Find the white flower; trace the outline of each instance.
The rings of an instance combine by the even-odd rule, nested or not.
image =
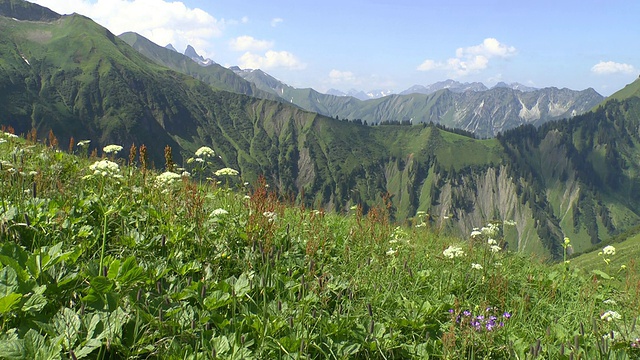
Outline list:
[[[158,187],[162,187],[170,185],[177,181],[181,180],[182,176],[178,174],[173,172],[167,171],[155,177],[155,185]]]
[[[205,160],[201,158],[196,158],[195,161],[198,162],[204,162]]]
[[[202,146],[195,152],[195,156],[201,158],[207,157],[211,157],[215,156],[215,152],[211,148],[206,146]]]
[[[487,241],[488,244],[491,245],[497,245],[497,241],[495,239],[491,238],[490,237]]]
[[[603,301],[604,304],[613,305],[617,305],[616,301],[612,299],[608,299]]]
[[[230,168],[223,168],[221,169],[216,171],[214,174],[219,177],[222,176],[236,176],[240,173],[238,171]]]
[[[10,138],[18,138],[18,136],[14,134],[6,132],[5,131],[4,135]]]
[[[0,144],[5,143],[8,141],[4,139],[0,139]]]
[[[448,248],[443,251],[443,255],[448,258],[452,259],[457,257],[461,257],[465,255],[465,254],[461,247],[449,246]]]
[[[610,321],[608,322],[615,320],[619,320],[622,318],[620,314],[615,311],[614,311],[608,310],[610,311],[607,311],[601,315],[601,320]]]
[[[39,173],[36,171],[31,171],[27,174],[31,176],[35,176]]]
[[[473,238],[475,238],[477,236],[483,235],[481,234],[483,233],[477,230],[474,230],[472,231],[470,236]]]
[[[515,221],[511,220],[507,220],[503,221],[503,224],[509,226],[515,226],[517,223]]]
[[[397,252],[397,250],[395,250],[392,248],[390,248],[387,252],[386,250],[386,255],[389,256],[395,255]]]
[[[117,154],[119,152],[123,149],[123,147],[119,145],[108,145],[103,148],[103,152],[108,154],[111,153]]]
[[[263,212],[263,216],[267,217],[269,222],[274,222],[276,220],[277,216],[278,215],[274,212],[266,211],[267,212]]]
[[[181,174],[181,176],[186,177],[190,177],[191,175],[191,173],[187,171],[183,171]]]
[[[106,160],[101,160],[94,163],[94,164],[90,165],[89,169],[93,171],[95,175],[107,176],[118,177],[122,176],[118,174],[119,172],[119,167],[117,163],[111,161],[104,159]]]
[[[79,147],[84,147],[89,145],[91,141],[92,140],[81,140],[83,141],[80,141],[75,145]]]
[[[614,246],[609,245],[605,247],[604,247],[602,251],[605,255],[615,255],[616,250]]]
[[[472,269],[478,270],[482,270],[483,268],[484,267],[480,264],[474,263],[471,264]]]
[[[495,245],[491,245],[490,247],[490,251],[494,253],[496,253],[502,250],[499,246]]]
[[[210,215],[211,217],[215,217],[224,215],[228,214],[228,211],[224,209],[220,208],[213,210]]]

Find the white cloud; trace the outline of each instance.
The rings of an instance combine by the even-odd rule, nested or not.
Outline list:
[[[274,27],[278,26],[280,23],[284,22],[284,19],[280,18],[275,18],[271,20],[271,26]]]
[[[264,70],[276,68],[285,68],[293,70],[297,70],[306,68],[306,64],[303,63],[291,53],[286,51],[277,51],[269,50],[264,55],[260,55],[249,52],[247,52],[239,58],[239,65],[241,68],[260,69]]]
[[[91,18],[117,35],[127,31],[132,31],[140,34],[162,46],[171,43],[178,49],[184,49],[188,44],[192,45],[206,56],[213,55],[206,50],[211,47],[210,38],[221,36],[225,26],[225,21],[217,19],[202,9],[187,7],[182,1],[152,0],[99,0],[95,1],[85,0],[34,0],[40,5],[48,7],[57,12],[65,14],[76,12]]]
[[[451,72],[456,76],[463,76],[471,73],[475,73],[487,68],[491,58],[507,58],[516,54],[517,52],[515,47],[503,44],[494,38],[486,38],[481,44],[464,48],[460,48],[456,49],[456,56],[443,61],[436,61],[431,59],[427,59],[416,68],[420,71],[447,70]]]
[[[598,64],[594,65],[591,69],[592,72],[601,75],[605,75],[619,73],[628,74],[632,74],[638,71],[631,65],[622,63],[618,63],[611,61],[600,61]]]
[[[335,84],[345,82],[352,82],[356,80],[356,78],[352,72],[350,71],[342,71],[334,69],[330,71],[329,76],[331,83]]]
[[[265,50],[271,48],[274,44],[273,42],[264,40],[258,40],[250,36],[240,36],[230,41],[230,46],[232,50],[237,51],[258,51]]]

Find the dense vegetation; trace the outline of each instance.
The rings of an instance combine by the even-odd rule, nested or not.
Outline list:
[[[75,156],[56,150],[57,139],[51,134],[45,146],[2,132],[0,136],[0,183],[0,359],[111,358],[316,358],[320,359],[373,358],[493,358],[616,359],[637,358],[640,332],[635,326],[639,308],[637,264],[630,260],[620,264],[615,248],[603,248],[597,269],[575,267],[571,261],[553,266],[501,248],[514,237],[514,222],[494,222],[472,232],[466,239],[438,235],[421,212],[414,227],[398,227],[389,222],[388,208],[382,202],[365,216],[358,206],[343,216],[281,203],[263,180],[247,186],[233,170],[216,168],[213,151],[205,147],[192,154],[187,169],[176,168],[168,152],[165,165],[175,171],[159,174],[147,168],[146,148],[104,147],[101,158],[87,155],[87,141],[69,144]],[[570,250],[569,238],[562,245]]]
[[[347,213],[352,206],[360,206],[364,214],[386,202],[391,222],[413,225],[419,221],[417,213],[424,212],[430,225],[442,233],[458,236],[468,234],[474,227],[495,220],[515,220],[517,236],[506,247],[556,260],[562,259],[562,239],[568,235],[579,253],[640,224],[638,203],[637,122],[639,110],[637,85],[632,85],[596,111],[568,120],[554,122],[537,129],[531,126],[504,133],[497,139],[473,139],[465,132],[426,124],[367,126],[317,115],[282,102],[245,96],[254,89],[222,68],[195,68],[174,52],[146,57],[90,19],[77,15],[42,18],[43,8],[16,0],[1,0],[0,20],[0,124],[14,127],[16,133],[46,138],[51,129],[63,145],[74,139],[90,139],[89,154],[109,144],[146,146],[149,163],[162,168],[167,145],[177,166],[184,166],[195,150],[204,144],[216,150],[215,166],[238,169],[246,182],[254,183],[261,176],[282,197],[326,212]],[[164,58],[191,75],[180,74],[157,63]],[[126,38],[144,46],[144,40],[129,33]],[[216,89],[192,76],[218,84]]]

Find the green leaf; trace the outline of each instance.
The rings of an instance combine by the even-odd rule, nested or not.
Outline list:
[[[18,281],[18,277],[16,271],[11,267],[7,266],[0,270],[0,297],[5,296],[18,291],[19,286]]]
[[[79,317],[72,309],[66,308],[62,308],[56,315],[53,320],[53,324],[57,334],[62,335],[63,342],[66,349],[71,349],[75,343],[81,326],[81,322]]]
[[[29,297],[29,298],[25,303],[22,308],[22,311],[27,312],[38,312],[42,310],[47,304],[47,300],[46,299],[43,295],[39,294],[34,294]]]
[[[0,341],[0,358],[5,359],[18,359],[22,360],[27,358],[23,340],[15,339]]]
[[[19,304],[22,298],[22,295],[17,293],[12,293],[0,298],[0,314],[5,314],[10,312],[14,310],[19,307]]]
[[[595,269],[591,271],[593,274],[597,275],[606,280],[609,280],[613,278],[606,273],[600,270],[596,269]]]
[[[100,340],[96,339],[90,339],[85,343],[83,347],[79,349],[74,351],[75,354],[77,359],[83,358],[87,356],[93,352],[94,350],[99,348],[102,346],[102,342]]]
[[[8,266],[12,268],[20,279],[22,281],[27,281],[29,277],[28,273],[25,269],[29,255],[26,251],[16,244],[11,242],[6,242],[0,249],[0,263]]]
[[[112,290],[114,284],[111,280],[105,277],[101,276],[97,276],[93,278],[92,278],[90,282],[90,286],[99,293],[104,294]]]
[[[211,293],[203,302],[206,308],[211,311],[224,306],[232,302],[231,297],[229,293],[217,290]]]
[[[217,355],[223,355],[228,352],[231,348],[230,344],[226,336],[220,336],[212,339],[212,345],[216,351]]]
[[[246,273],[242,273],[235,283],[234,286],[235,293],[238,298],[244,297],[249,291],[250,289],[250,284],[249,279]]]

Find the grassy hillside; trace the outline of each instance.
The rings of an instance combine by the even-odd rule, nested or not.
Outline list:
[[[85,17],[73,15],[42,22],[0,17],[0,125],[11,126],[15,132],[43,139],[56,136],[63,149],[80,140],[91,139],[88,151],[101,155],[103,146],[116,143],[126,147],[145,145],[150,164],[162,169],[169,151],[178,167],[186,167],[195,150],[206,144],[218,154],[212,161],[215,166],[238,169],[246,181],[254,183],[261,175],[282,198],[319,210],[346,213],[356,205],[366,214],[378,207],[386,207],[391,220],[399,224],[424,224],[442,233],[460,236],[489,221],[516,221],[506,247],[555,260],[562,259],[562,239],[568,235],[579,252],[639,224],[637,146],[638,97],[608,102],[600,110],[568,121],[559,121],[536,129],[532,126],[505,133],[499,139],[478,140],[431,125],[384,125],[371,127],[321,116],[285,103],[214,89],[207,83],[164,67],[144,56],[117,37]],[[171,53],[177,64],[185,60]],[[442,101],[453,101],[441,93]]]
[[[215,358],[220,359],[309,358],[320,359],[387,358],[492,358],[578,358],[631,359],[639,357],[638,331],[633,325],[638,317],[638,266],[630,261],[622,271],[606,269],[593,278],[589,268],[578,268],[575,263],[552,265],[500,248],[511,224],[492,223],[461,239],[436,234],[426,226],[400,227],[390,224],[387,209],[381,206],[364,217],[359,208],[344,216],[283,205],[261,180],[246,187],[241,173],[219,172],[209,151],[198,150],[186,173],[158,173],[145,168],[139,149],[119,150],[130,155],[117,161],[107,147],[105,158],[88,157],[86,143],[72,147],[76,156],[2,132],[0,136],[1,185],[0,224],[0,359],[63,358]],[[190,176],[199,173],[213,178],[206,181]]]

